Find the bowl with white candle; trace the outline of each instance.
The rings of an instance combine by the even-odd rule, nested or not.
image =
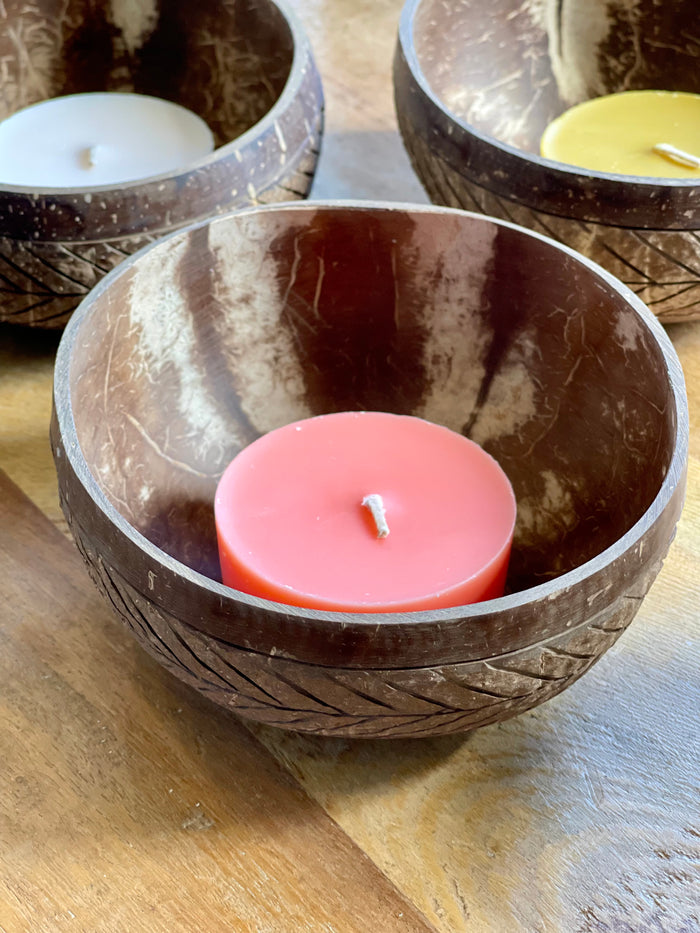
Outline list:
[[[612,5],[604,0],[545,0],[524,4],[516,0],[495,0],[487,5],[475,0],[408,0],[402,12],[394,66],[395,102],[401,133],[414,167],[433,202],[480,212],[512,221],[551,236],[594,259],[631,287],[664,323],[700,318],[700,70],[697,66],[698,18],[695,0],[665,4],[647,0],[626,0]]]
[[[104,278],[75,313],[61,338],[55,369],[52,441],[63,511],[95,583],[140,644],[177,677],[243,716],[290,729],[330,735],[403,737],[459,732],[512,716],[553,697],[582,676],[627,628],[662,564],[682,508],[687,456],[687,407],[680,363],[660,323],[619,280],[567,247],[505,222],[442,207],[310,201],[248,209],[179,231],[140,252]]]
[[[295,14],[279,0],[205,0],[194,5],[178,0],[121,5],[94,3],[88,17],[78,0],[68,0],[58,27],[54,8],[42,2],[31,7],[9,6],[0,42],[4,70],[0,98],[0,275],[3,281],[0,320],[41,328],[63,328],[73,310],[106,272],[155,238],[203,218],[243,206],[306,197],[314,175],[322,133],[323,93],[309,44]]]

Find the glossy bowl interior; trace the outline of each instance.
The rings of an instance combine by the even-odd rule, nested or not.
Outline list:
[[[172,100],[197,113],[211,128],[218,148],[241,135],[262,118],[280,96],[291,72],[294,50],[292,30],[280,8],[270,0],[235,2],[204,0],[195,4],[174,0],[151,4],[139,2],[128,5],[70,0],[61,5],[62,20],[57,23],[58,6],[50,0],[44,0],[30,7],[12,3],[0,41],[0,49],[5,67],[0,94],[0,120],[37,101],[64,95],[97,91],[139,93]]]
[[[145,538],[186,565],[216,580],[218,565],[211,507],[214,485],[226,465],[247,442],[281,424],[328,411],[383,410],[418,415],[462,432],[485,447],[502,465],[514,485],[518,503],[518,519],[509,590],[523,590],[586,563],[624,535],[650,507],[668,471],[675,429],[666,370],[655,336],[622,296],[608,290],[576,259],[514,229],[448,213],[416,213],[417,223],[401,212],[308,207],[242,215],[206,226],[146,252],[94,299],[72,362],[72,403],[78,442],[92,473],[116,510]]]
[[[696,3],[686,0],[664,5],[648,0],[611,4],[602,0],[577,0],[523,4],[513,0],[495,0],[487,5],[475,0],[416,0],[408,5],[416,57],[432,91],[455,117],[495,140],[531,154],[538,154],[540,137],[550,121],[574,104],[601,95],[647,88],[700,93],[700,71],[697,67],[698,20]]]
[[[309,669],[429,669],[512,653],[587,624],[634,592],[635,602],[624,602],[624,620],[629,621],[659,566],[680,511],[687,444],[685,397],[678,361],[662,329],[637,300],[610,275],[564,247],[511,225],[449,209],[365,204],[309,203],[242,211],[164,238],[108,276],[78,310],[61,341],[56,367],[53,441],[64,508],[86,559],[106,587],[120,580],[143,618],[168,619],[264,665],[287,658]],[[232,457],[260,434],[290,421],[325,412],[363,409],[419,415],[470,436],[498,459],[513,484],[518,502],[518,518],[506,597],[473,606],[419,613],[345,615],[283,606],[227,589],[220,585],[212,505],[216,482]]]

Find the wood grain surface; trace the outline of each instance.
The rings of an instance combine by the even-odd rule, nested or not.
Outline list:
[[[197,699],[149,660],[115,624],[85,582],[85,574],[73,547],[4,475],[0,472],[0,565],[3,569],[3,609],[0,627],[0,832],[3,866],[0,876],[0,927],[3,931],[71,928],[89,931],[193,929],[360,931],[380,922],[382,930],[427,931],[431,928],[361,851],[234,718]]]
[[[318,887],[304,887],[290,851],[311,864],[318,825],[333,827],[293,785],[285,785],[290,808],[286,823],[273,822],[269,803],[251,798],[253,757],[267,790],[283,779],[259,754],[235,719],[208,705],[149,660],[102,611],[86,575],[53,535],[50,550],[62,554],[58,563],[41,560],[39,609],[1,602],[2,645],[3,696],[16,697],[13,716],[34,721],[35,751],[27,758],[17,721],[0,708],[3,777],[15,796],[2,795],[12,820],[0,826],[0,876],[20,885],[11,902],[0,888],[0,928],[7,931],[116,930],[364,930],[381,933],[397,896],[371,882],[358,894],[365,853],[441,933],[696,933],[700,926],[700,324],[668,327],[684,368],[690,400],[691,434],[687,504],[669,558],[629,630],[583,680],[534,712],[466,736],[392,743],[307,738],[260,726],[253,733],[354,841],[357,850],[333,834],[339,850],[357,860],[346,905],[360,903],[354,928],[339,914],[340,895],[331,886],[322,905]],[[401,0],[293,0],[314,45],[326,91],[328,132],[315,185],[315,195],[426,200],[407,163],[396,130],[389,76]],[[0,464],[55,524],[61,524],[48,441],[54,341],[0,328]],[[0,531],[3,564],[30,562],[52,532],[32,518],[29,534],[16,514]],[[215,823],[206,831],[180,828],[189,821]],[[66,891],[86,904],[80,920]],[[404,928],[422,930],[422,920],[413,912]],[[65,653],[80,631],[80,652]],[[133,858],[133,875],[117,874]],[[85,699],[86,683],[102,692]],[[280,846],[290,845],[282,872]],[[21,767],[29,783],[13,783]],[[304,901],[306,927],[298,925]]]

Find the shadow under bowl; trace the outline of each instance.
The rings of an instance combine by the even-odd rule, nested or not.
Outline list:
[[[69,94],[104,91],[145,94],[173,101],[197,113],[212,129],[216,147],[214,153],[173,172],[123,184],[82,189],[32,189],[24,187],[0,187],[0,274],[3,286],[0,320],[42,328],[63,328],[73,310],[105,273],[158,236],[220,212],[245,206],[306,197],[314,175],[322,130],[323,99],[319,75],[307,40],[295,15],[275,0],[160,0],[156,5],[140,1],[119,7],[104,1],[68,0],[59,13],[50,0],[41,0],[37,5],[9,8],[0,42],[4,70],[0,94],[0,119],[41,100]]]
[[[697,51],[700,35],[696,0],[664,4],[649,0],[611,4],[604,0],[571,0],[565,4],[553,0],[524,4],[517,0],[408,0],[402,13],[394,65],[395,103],[401,134],[415,170],[432,201],[509,220],[552,237],[592,258],[627,284],[663,322],[700,318],[700,185],[697,179],[671,179],[609,174],[563,164],[539,156],[539,141],[546,126],[572,104],[605,94],[646,88],[700,93]]]
[[[52,442],[63,510],[96,584],[142,645],[179,678],[241,715],[283,727],[330,735],[402,737],[463,731],[516,714],[554,696],[584,673],[627,627],[660,567],[682,508],[687,454],[687,408],[681,368],[664,330],[635,296],[599,267],[565,247],[513,225],[447,208],[361,203],[304,203],[245,210],[173,234],[119,266],[83,301],[61,339],[56,364]],[[236,453],[263,433],[297,419],[329,412],[365,409],[417,415],[469,436],[496,457],[514,485],[518,515],[506,596],[480,604],[416,613],[342,614],[280,605],[226,588],[220,583],[212,502],[218,478]]]

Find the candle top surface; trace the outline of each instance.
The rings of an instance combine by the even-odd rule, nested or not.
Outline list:
[[[235,457],[220,481],[215,504],[217,530],[253,585],[246,591],[302,606],[366,612],[429,607],[411,604],[464,583],[507,561],[516,515],[515,498],[508,479],[498,463],[474,443],[448,429],[414,417],[372,412],[349,412],[312,418],[285,426],[258,439]],[[381,535],[381,522],[368,506],[368,497],[378,497],[389,534]],[[438,601],[434,605],[453,605],[475,600]]]
[[[572,165],[613,174],[700,180],[700,168],[681,164],[655,151],[654,146],[664,144],[700,158],[700,95],[690,93],[652,90],[628,91],[587,100],[570,108],[549,124],[541,139],[541,153],[544,157]]]
[[[213,133],[200,117],[176,103],[145,95],[107,92],[97,92],[64,96],[36,103],[19,111],[0,122],[0,185],[48,188],[84,188],[120,184],[183,169],[214,150]]]

